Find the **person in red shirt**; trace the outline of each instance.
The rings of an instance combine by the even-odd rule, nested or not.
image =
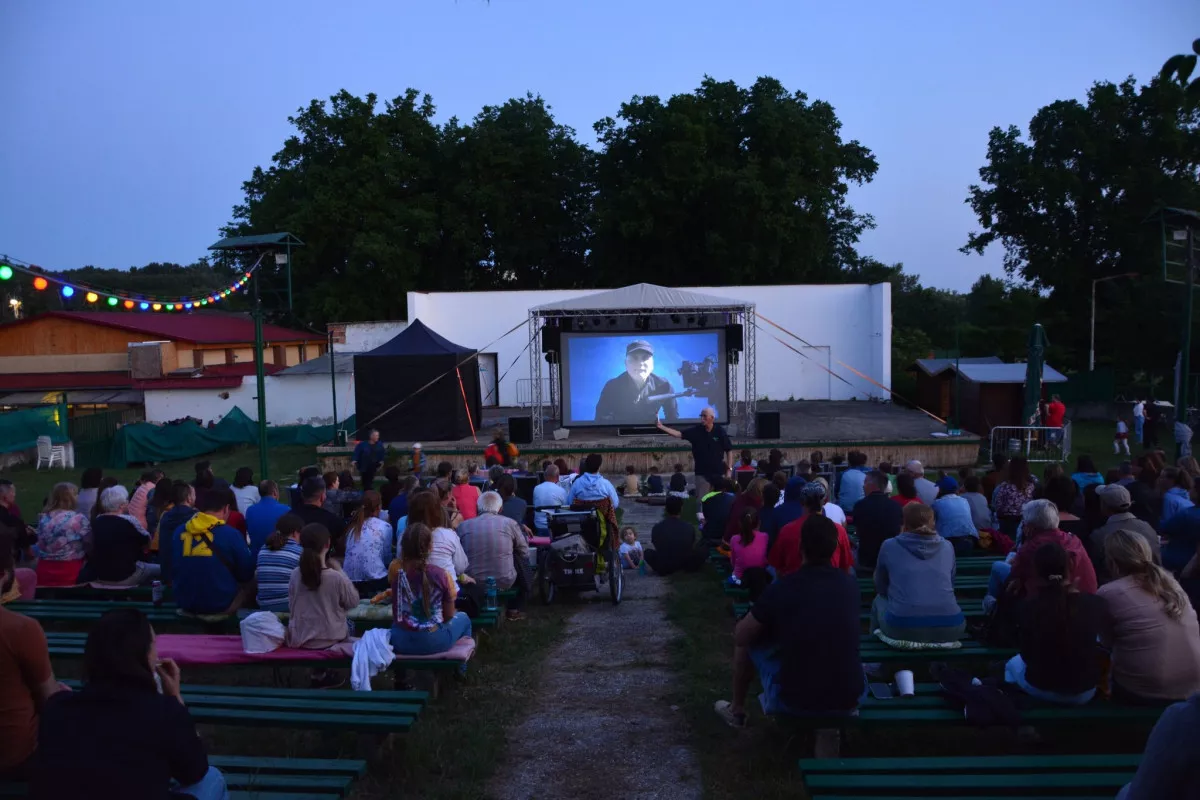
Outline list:
[[[51,667],[46,637],[37,621],[0,607],[0,780],[27,780],[30,760],[36,748],[40,710],[47,699],[65,688],[56,680]],[[13,538],[6,530],[0,529],[0,591],[8,587],[14,575],[14,559]]]
[[[897,476],[896,485],[896,494],[889,499],[903,507],[911,503],[921,503],[915,485],[915,479],[912,474],[902,470]]]
[[[1063,427],[1066,410],[1065,406],[1058,395],[1053,395],[1046,409],[1045,422],[1046,427],[1059,428]]]
[[[832,559],[832,567],[854,575],[854,560],[852,547],[845,528],[825,517],[823,507],[826,495],[825,487],[822,483],[814,481],[805,485],[802,490],[802,497],[806,512],[798,519],[785,525],[781,528],[768,556],[768,564],[775,569],[777,579],[798,571],[803,564],[801,544],[804,532],[811,525],[833,525],[837,532],[837,546]]]

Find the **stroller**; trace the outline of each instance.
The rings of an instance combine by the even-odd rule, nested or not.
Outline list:
[[[616,530],[606,530],[609,524],[596,509],[547,512],[547,520],[552,540],[538,571],[539,593],[543,602],[549,605],[561,591],[601,591],[607,582],[613,604],[620,604],[623,587],[623,572],[619,556],[619,539]]]

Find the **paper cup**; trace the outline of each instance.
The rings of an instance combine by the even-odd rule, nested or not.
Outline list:
[[[915,695],[914,677],[913,672],[908,670],[899,670],[894,675],[894,680],[898,695],[902,697],[911,697]]]

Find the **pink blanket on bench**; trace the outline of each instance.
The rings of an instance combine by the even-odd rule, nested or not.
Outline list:
[[[348,641],[326,650],[314,650],[282,647],[269,653],[250,654],[243,652],[241,636],[236,635],[214,635],[160,634],[155,638],[159,657],[173,659],[181,665],[223,665],[268,663],[281,664],[291,661],[309,662],[318,660],[345,661],[353,656],[353,641]],[[476,644],[472,637],[463,637],[449,650],[443,653],[419,656],[396,653],[397,658],[407,660],[454,660],[467,661],[474,655]]]

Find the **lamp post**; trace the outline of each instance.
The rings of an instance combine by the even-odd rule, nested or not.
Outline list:
[[[1095,363],[1095,329],[1096,307],[1096,285],[1101,282],[1122,278],[1137,278],[1139,273],[1133,272],[1120,274],[1094,279],[1091,284],[1091,326],[1089,356],[1089,372],[1094,371]]]

